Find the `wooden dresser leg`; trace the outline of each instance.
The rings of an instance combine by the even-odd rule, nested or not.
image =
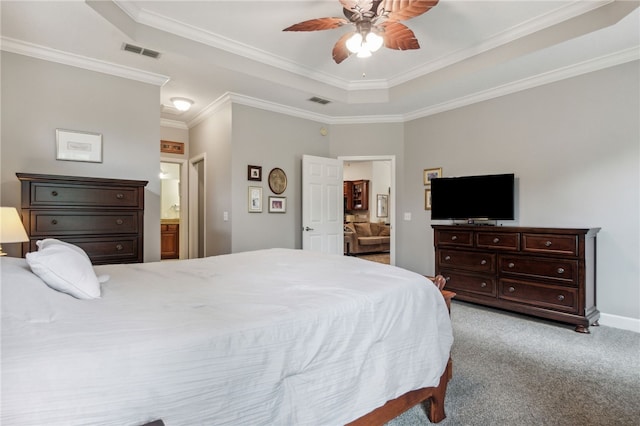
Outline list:
[[[590,331],[588,327],[581,325],[577,325],[575,329],[576,332],[586,334],[590,334]]]

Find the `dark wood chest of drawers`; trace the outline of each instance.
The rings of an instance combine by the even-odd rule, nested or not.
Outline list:
[[[30,239],[23,247],[23,253],[37,250],[36,241],[47,238],[55,238],[77,245],[85,250],[94,264],[133,263],[143,262],[144,188],[148,182],[144,181],[16,173],[21,183],[21,200],[22,219]]]
[[[457,293],[457,299],[472,302],[568,323],[576,325],[576,331],[587,332],[590,325],[597,323],[600,314],[596,307],[596,281],[595,272],[596,250],[596,235],[600,228],[580,229],[558,228],[504,227],[460,226],[433,225],[434,235],[436,274],[442,274],[447,280],[447,288]]]

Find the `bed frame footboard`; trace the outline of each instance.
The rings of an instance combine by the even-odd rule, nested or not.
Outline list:
[[[395,399],[389,401],[384,405],[361,417],[348,424],[347,426],[365,426],[382,425],[386,423],[419,403],[423,404],[430,422],[434,423],[438,423],[446,418],[444,407],[446,391],[448,383],[452,375],[452,363],[450,359],[437,387],[423,388],[411,391]]]

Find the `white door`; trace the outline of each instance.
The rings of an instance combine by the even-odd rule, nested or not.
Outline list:
[[[302,241],[303,249],[343,255],[343,173],[341,160],[304,155],[302,161]]]

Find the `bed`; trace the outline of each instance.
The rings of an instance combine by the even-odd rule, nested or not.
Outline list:
[[[149,263],[93,266],[101,284],[99,298],[79,299],[51,288],[31,270],[25,259],[2,258],[2,410],[0,423],[10,425],[141,425],[160,420],[166,425],[310,425],[381,424],[423,400],[431,400],[429,415],[434,423],[444,419],[444,396],[451,373],[450,350],[453,339],[447,305],[439,289],[424,277],[403,269],[353,258],[289,249],[269,249],[198,259]]]

